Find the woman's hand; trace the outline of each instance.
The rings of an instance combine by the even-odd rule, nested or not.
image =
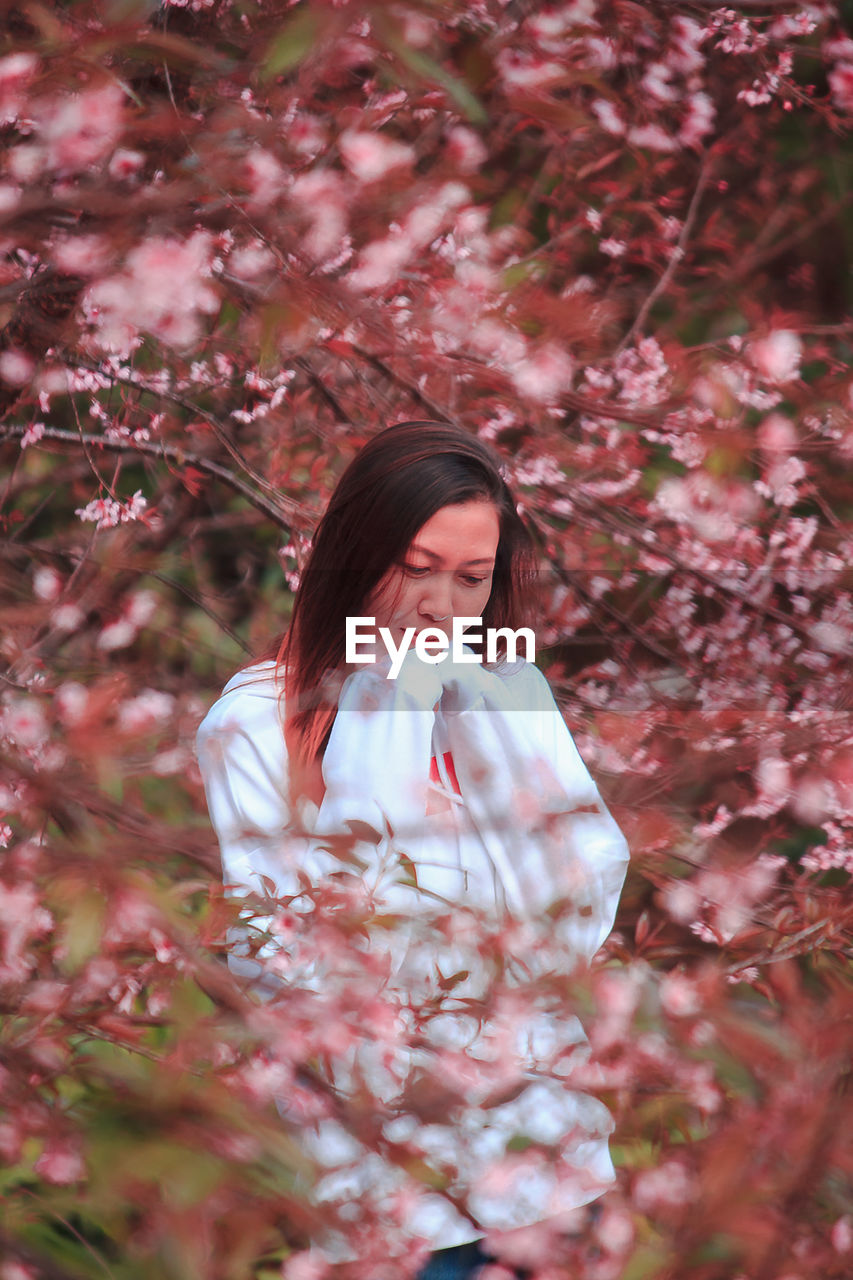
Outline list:
[[[468,662],[455,662],[448,656],[438,668],[442,685],[441,710],[448,715],[457,715],[469,709],[479,701],[487,699],[500,705],[504,697],[503,683],[495,673],[483,666],[479,659]],[[474,652],[466,647],[465,651],[475,658]]]

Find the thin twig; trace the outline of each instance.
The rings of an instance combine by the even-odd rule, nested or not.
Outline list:
[[[307,376],[312,384],[336,415],[339,422],[349,425],[354,425],[352,420],[335,394],[330,390],[306,357],[297,357],[294,362]]]
[[[66,1218],[49,1205],[45,1204],[43,1199],[27,1188],[21,1188],[22,1192],[44,1208],[49,1215],[53,1218],[76,1239],[104,1270],[111,1280],[115,1280],[115,1274],[100,1254],[77,1228]]]
[[[105,374],[103,366],[87,361],[65,351],[63,358],[70,366],[82,368],[109,378],[112,382],[132,388],[137,391],[169,402],[207,423],[218,440],[259,488],[268,493],[278,496],[276,488],[252,467],[219,418],[214,414],[176,392],[168,389],[150,387],[138,378],[123,376],[112,370]]]
[[[678,267],[685,257],[686,247],[693,229],[701,200],[710,178],[712,165],[710,159],[706,157],[703,161],[697,181],[679,237],[672,251],[666,268],[657,283],[648,295],[629,329],[619,344],[614,354],[621,352],[633,339],[636,333],[642,329],[649,313],[656,300],[668,287]]]
[[[314,515],[294,500],[278,493],[275,503],[264,497],[226,467],[204,456],[186,452],[179,448],[161,443],[115,439],[94,435],[85,435],[59,428],[47,427],[37,444],[29,447],[38,448],[44,441],[51,440],[76,446],[80,445],[103,448],[112,452],[141,454],[165,460],[179,467],[191,466],[218,479],[234,491],[242,495],[258,510],[267,516],[278,526],[290,533],[294,526],[311,527],[315,520]],[[0,424],[0,440],[21,439],[28,428],[15,424]]]
[[[456,426],[461,425],[456,417],[448,409],[439,405],[414,384],[394,371],[381,357],[357,346],[353,346],[353,352],[364,359],[393,384],[406,391],[414,401],[427,410],[435,420],[449,423]]]

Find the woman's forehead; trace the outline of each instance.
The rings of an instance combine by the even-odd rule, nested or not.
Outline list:
[[[412,540],[409,551],[422,554],[426,559],[459,561],[462,556],[466,564],[480,561],[490,563],[494,561],[500,534],[500,521],[496,506],[488,500],[475,500],[441,507],[418,531]]]

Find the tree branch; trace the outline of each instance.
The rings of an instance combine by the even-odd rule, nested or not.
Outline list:
[[[38,448],[46,440],[83,448],[96,447],[116,453],[145,455],[169,462],[180,468],[190,466],[217,479],[242,496],[278,526],[289,533],[295,526],[310,527],[314,522],[314,515],[296,501],[279,494],[274,502],[264,497],[226,467],[202,455],[187,452],[177,447],[155,442],[112,439],[96,435],[82,434],[59,428],[47,427],[37,445],[29,446]],[[29,428],[16,424],[0,424],[0,440],[20,440]]]
[[[646,298],[632,324],[617,347],[615,354],[621,352],[633,339],[636,333],[642,330],[649,313],[656,300],[665,292],[685,255],[686,249],[696,218],[701,200],[710,178],[712,165],[709,157],[704,158],[699,175],[678,240],[672,250],[669,261],[662,275]]]

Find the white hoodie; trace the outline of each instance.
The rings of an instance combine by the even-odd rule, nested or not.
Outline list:
[[[523,660],[488,669],[476,663],[426,665],[410,652],[396,680],[386,678],[387,664],[366,665],[345,680],[323,762],[324,800],[293,815],[289,805],[281,691],[273,662],[250,667],[232,679],[199,728],[197,747],[212,821],[220,840],[225,883],[238,893],[272,887],[273,897],[299,895],[306,875],[313,884],[342,870],[332,838],[354,836],[365,888],[376,902],[413,919],[469,906],[496,921],[539,922],[531,952],[516,956],[523,972],[568,971],[594,955],[611,929],[628,859],[626,842],[600,797],[540,671]],[[510,1229],[562,1214],[597,1197],[614,1178],[606,1139],[613,1125],[604,1105],[552,1078],[536,1078],[533,1060],[528,1083],[511,1101],[483,1108],[474,1089],[464,1115],[418,1128],[418,1143],[443,1167],[456,1169],[455,1203],[419,1182],[411,1201],[410,1232],[438,1248],[466,1242],[491,1229]],[[320,1200],[392,1193],[406,1176],[355,1142],[328,1118],[305,1141],[328,1171],[316,1191]],[[517,1178],[490,1179],[489,1174],[519,1135],[559,1151],[560,1171],[547,1160],[520,1162]],[[396,983],[409,992],[423,987],[424,958],[399,930],[389,940]],[[564,1044],[586,1039],[576,1017],[558,1029]],[[390,1139],[409,1136],[411,1118],[401,1114],[387,1126]],[[543,948],[542,913],[568,899],[572,909],[557,911]],[[238,942],[230,961],[236,971],[258,979],[258,965],[240,959]],[[526,1036],[554,1036],[532,1010]],[[346,1242],[331,1239],[325,1244],[330,1257],[346,1254]],[[476,998],[476,974],[463,992]],[[459,1041],[469,1053],[473,1042],[460,1032]],[[302,984],[323,979],[303,971]],[[335,1077],[340,1088],[352,1062]],[[459,1211],[460,1190],[471,1215]]]

